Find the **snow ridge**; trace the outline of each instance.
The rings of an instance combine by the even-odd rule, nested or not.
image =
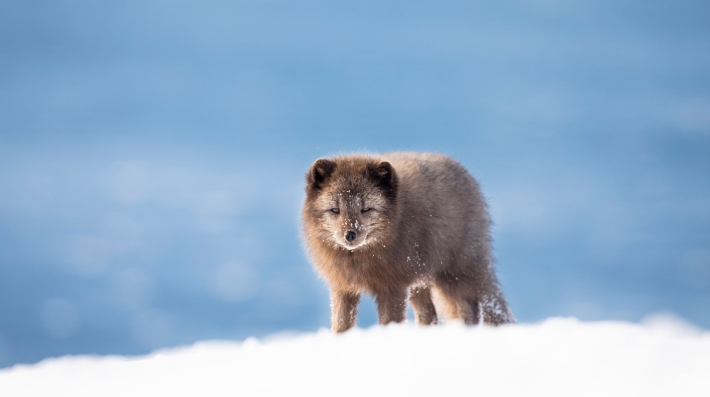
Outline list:
[[[630,395],[659,396],[710,396],[710,333],[668,317],[657,317],[642,324],[622,322],[581,322],[573,318],[553,318],[537,324],[468,327],[458,324],[421,328],[408,324],[352,330],[342,335],[334,335],[325,329],[313,334],[268,337],[261,341],[251,338],[243,342],[203,342],[187,347],[160,351],[138,358],[81,356],[49,359],[32,366],[20,365],[0,372],[0,395],[7,397],[43,395],[100,396],[197,395],[222,396],[247,395],[328,395],[345,396],[388,395],[429,396],[436,395],[525,396],[623,396]]]

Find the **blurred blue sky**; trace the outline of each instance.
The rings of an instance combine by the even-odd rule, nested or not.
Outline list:
[[[304,172],[316,158],[340,152],[403,150],[438,151],[457,157],[480,181],[492,210],[499,276],[518,320],[528,322],[556,315],[573,315],[585,320],[622,319],[637,321],[652,312],[669,311],[710,328],[710,3],[700,1],[371,1],[355,2],[309,1],[120,1],[0,1],[0,367],[65,354],[135,354],[203,339],[256,337],[285,330],[312,330],[329,325],[329,295],[302,252],[298,222]],[[364,301],[360,325],[375,323],[374,304]]]

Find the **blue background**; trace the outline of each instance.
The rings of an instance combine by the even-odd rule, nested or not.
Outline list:
[[[344,2],[322,1],[140,1],[108,2],[80,1],[0,1],[0,367],[65,354],[136,354],[204,339],[237,339],[288,330],[307,331],[329,326],[328,292],[305,258],[299,236],[299,211],[303,196],[303,175],[316,158],[342,152],[404,150],[437,151],[457,157],[479,180],[492,210],[498,274],[517,318],[525,323],[557,315],[573,315],[585,320],[618,319],[637,321],[651,313],[667,310],[707,328],[710,322],[710,3],[699,1],[381,1]],[[364,301],[359,325],[375,323],[373,302]]]

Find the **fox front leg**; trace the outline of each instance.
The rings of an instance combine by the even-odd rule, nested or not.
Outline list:
[[[421,325],[426,325],[437,324],[438,320],[435,306],[432,301],[430,288],[426,287],[416,287],[411,289],[409,300],[414,312],[416,324]]]
[[[357,310],[360,296],[359,294],[345,291],[331,291],[331,323],[333,332],[340,333],[345,331],[351,328],[355,325],[357,316]]]
[[[376,298],[379,317],[379,322],[381,325],[385,325],[391,322],[403,322],[406,318],[406,290],[401,290],[403,291],[394,293],[392,292],[382,293],[376,294]]]

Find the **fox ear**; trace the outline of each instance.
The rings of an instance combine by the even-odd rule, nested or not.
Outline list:
[[[376,186],[383,188],[383,190],[389,194],[394,195],[397,187],[397,180],[395,172],[393,168],[389,162],[384,161],[376,164],[371,164],[368,168],[368,172],[371,179],[375,182]]]
[[[337,167],[337,164],[333,161],[325,159],[318,159],[312,166],[309,172],[306,176],[307,184],[310,189],[321,189],[323,184],[333,173]]]

